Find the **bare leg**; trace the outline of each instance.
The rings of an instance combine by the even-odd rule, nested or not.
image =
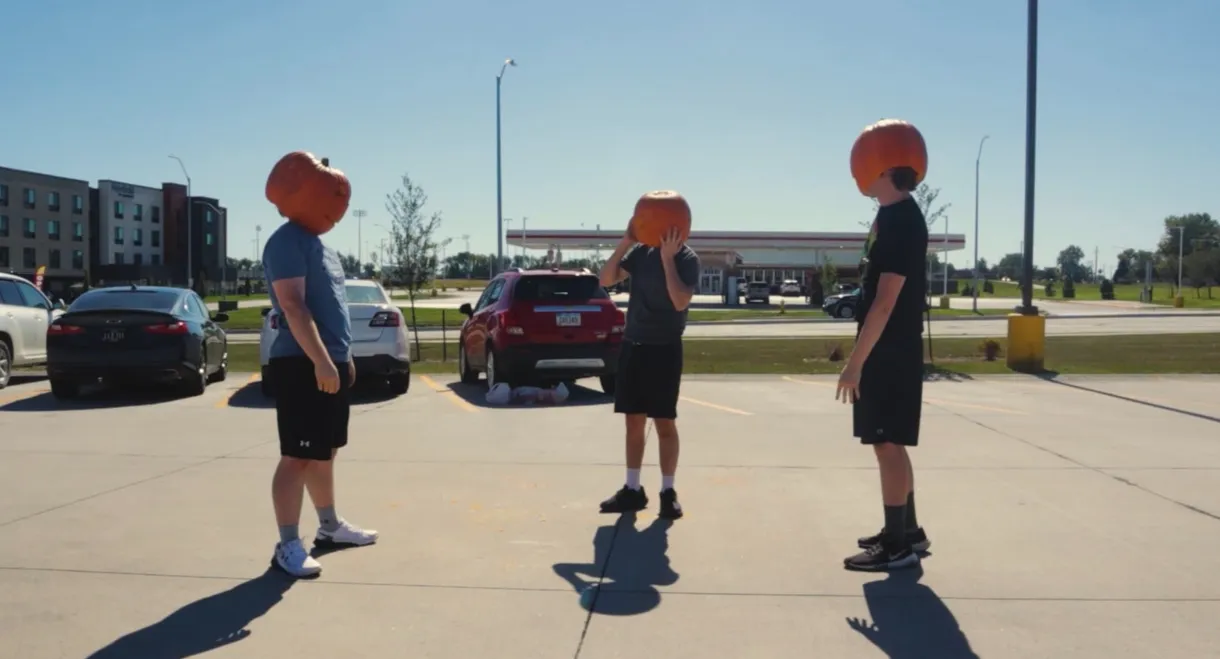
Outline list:
[[[272,484],[272,499],[277,525],[282,527],[299,525],[303,499],[306,474],[312,461],[289,457],[281,457],[274,474]]]
[[[643,461],[646,445],[645,435],[647,419],[644,414],[629,414],[625,416],[626,430],[626,465],[628,469],[640,469]]]
[[[678,465],[680,448],[679,437],[675,419],[654,419],[654,426],[657,432],[660,466],[663,477],[674,477]]]
[[[335,503],[334,482],[334,464],[337,454],[337,450],[332,452],[332,458],[328,461],[313,460],[306,473],[304,482],[315,508],[322,508],[333,507]]]
[[[908,496],[912,490],[912,468],[905,447],[887,443],[874,445],[874,449],[878,460],[881,482],[883,502],[885,506],[905,506]]]

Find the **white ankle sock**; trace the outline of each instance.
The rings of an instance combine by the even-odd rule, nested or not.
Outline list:
[[[675,475],[666,475],[662,474],[662,482],[661,491],[673,489],[674,485]]]
[[[626,483],[627,487],[633,490],[639,490],[641,486],[640,482],[641,476],[641,469],[627,469],[627,476]]]

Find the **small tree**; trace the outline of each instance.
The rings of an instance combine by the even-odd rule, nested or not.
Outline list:
[[[428,198],[423,189],[412,182],[408,174],[404,173],[401,178],[401,187],[386,196],[386,209],[392,219],[390,240],[387,246],[389,278],[407,291],[410,303],[412,329],[414,333],[417,347],[419,343],[415,304],[416,294],[432,277],[436,270],[436,252],[438,247],[433,238],[442,221],[441,212],[433,212],[425,217],[424,208]]]
[[[834,293],[834,288],[838,282],[837,268],[828,260],[824,260],[822,265],[820,278],[824,294],[830,293]]]

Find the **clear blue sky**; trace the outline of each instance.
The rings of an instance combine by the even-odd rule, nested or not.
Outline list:
[[[504,213],[538,228],[623,227],[637,195],[654,188],[677,188],[691,199],[697,229],[852,230],[872,215],[849,176],[848,151],[861,126],[885,116],[915,121],[930,142],[930,182],[951,203],[949,232],[966,232],[972,249],[974,162],[979,138],[989,133],[982,164],[981,254],[992,261],[1017,248],[1023,229],[1026,2],[988,0],[799,0],[620,2],[441,0],[210,0],[204,2],[45,0],[12,4],[4,13],[0,164],[96,181],[102,177],[153,185],[182,179],[171,152],[187,162],[197,194],[217,197],[230,209],[230,256],[252,257],[255,224],[267,231],[281,221],[262,195],[266,173],[281,154],[301,148],[329,157],[353,179],[353,207],[366,208],[363,239],[372,246],[383,236],[384,198],[405,171],[430,195],[430,208],[444,211],[443,237],[470,235],[474,251],[495,251],[494,78],[504,57],[517,58],[504,83]],[[1153,247],[1164,215],[1216,209],[1220,41],[1220,3],[1215,0],[1052,0],[1041,5],[1036,261],[1048,266],[1062,247],[1074,242],[1112,266],[1119,247]],[[351,216],[329,236],[337,248],[355,251],[358,227]],[[969,250],[951,260],[966,266]]]

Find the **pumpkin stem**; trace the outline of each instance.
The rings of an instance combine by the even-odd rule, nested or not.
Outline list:
[[[325,157],[324,157],[322,158],[321,159],[321,163],[324,167],[325,166],[329,167],[329,158]]]

